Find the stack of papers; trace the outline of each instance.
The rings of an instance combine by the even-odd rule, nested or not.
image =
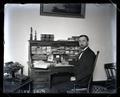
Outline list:
[[[66,67],[69,66],[67,67],[71,66],[75,66],[73,65],[65,64],[59,63],[54,66],[56,67]]]
[[[34,61],[33,65],[34,65],[35,68],[40,68],[47,69],[50,65],[50,63],[47,63],[41,60],[42,61]]]

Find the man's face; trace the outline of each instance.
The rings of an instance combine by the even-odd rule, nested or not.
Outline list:
[[[88,42],[86,38],[87,37],[80,37],[79,40],[79,45],[81,49],[83,49],[88,46]]]

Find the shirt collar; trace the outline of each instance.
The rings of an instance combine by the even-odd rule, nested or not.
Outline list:
[[[85,47],[82,51],[85,51],[88,47],[89,46]]]

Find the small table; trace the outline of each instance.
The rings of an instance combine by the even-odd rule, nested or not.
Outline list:
[[[27,93],[31,93],[32,89],[32,80],[31,79],[27,79],[26,81],[19,83],[21,82],[16,82],[12,80],[11,81],[9,80],[3,80],[3,92],[6,93],[22,93],[20,92],[25,93],[23,92]],[[26,88],[27,88],[27,89],[26,90]],[[25,89],[25,90],[24,91],[24,89]]]

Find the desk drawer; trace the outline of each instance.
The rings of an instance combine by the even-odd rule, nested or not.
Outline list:
[[[46,87],[47,89],[49,86],[49,82],[33,82],[33,89],[37,88],[35,89],[44,88]]]
[[[49,82],[39,82],[33,81],[33,85],[38,85],[42,86],[45,85],[49,85]]]
[[[32,69],[31,72],[34,73],[50,73],[50,70],[36,70]]]
[[[51,76],[42,74],[40,75],[31,75],[31,78],[49,78]]]
[[[45,72],[32,72],[31,75],[33,77],[45,77],[49,76],[49,73]]]
[[[40,77],[32,77],[33,81],[38,82],[43,82],[46,81],[44,82],[49,81],[49,78],[47,77],[42,77],[38,76]]]

